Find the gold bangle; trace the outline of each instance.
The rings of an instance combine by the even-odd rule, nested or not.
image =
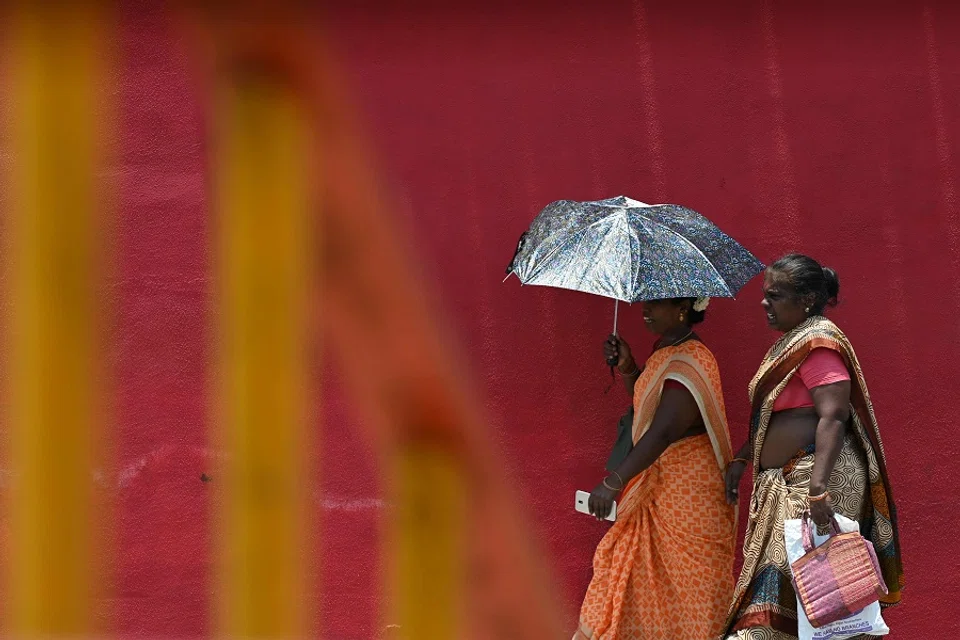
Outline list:
[[[612,487],[607,481],[610,476],[605,477],[602,482],[604,486],[608,489],[619,493],[625,488],[625,484],[622,478],[618,472],[612,470],[611,474],[616,476],[621,483],[621,487],[619,488]]]
[[[607,478],[604,478],[602,482],[603,484],[607,489],[615,492],[618,493],[622,491],[622,488],[618,489],[609,485],[607,481]]]
[[[829,491],[826,491],[817,495],[808,495],[808,502],[816,502],[824,500],[830,496]]]
[[[622,477],[618,472],[614,470],[610,472],[617,477],[620,482],[621,486],[621,492],[625,487],[625,483]]]
[[[733,464],[737,462],[741,462],[745,465],[749,464],[750,462],[748,459],[740,457],[736,457],[738,458],[734,458],[728,463],[728,467]]]

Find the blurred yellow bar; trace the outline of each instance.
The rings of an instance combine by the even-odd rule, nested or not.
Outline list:
[[[217,177],[219,328],[220,435],[231,456],[227,473],[223,511],[217,532],[222,562],[217,592],[221,599],[217,622],[220,637],[301,637],[308,630],[304,605],[309,596],[305,576],[309,555],[306,546],[308,483],[307,463],[308,381],[307,302],[312,241],[307,180],[309,135],[300,105],[290,89],[266,71],[230,70],[223,77],[217,94],[215,170]]]
[[[392,523],[391,549],[386,549],[395,563],[393,608],[400,639],[414,640],[468,637],[463,630],[466,615],[462,599],[466,550],[464,546],[464,529],[467,508],[463,465],[452,453],[436,446],[408,443],[393,452],[395,466],[393,496],[397,513]]]
[[[8,182],[11,203],[5,255],[9,261],[7,382],[11,438],[8,458],[15,475],[9,505],[12,536],[2,617],[6,634],[19,637],[85,636],[94,632],[95,590],[101,577],[96,530],[103,525],[95,498],[93,474],[103,436],[103,315],[96,297],[104,260],[104,222],[97,185],[99,98],[109,94],[101,69],[105,47],[104,11],[93,2],[43,4],[22,2],[8,5],[4,15],[9,84],[6,88],[14,165]]]
[[[564,637],[564,620],[552,594],[555,584],[523,521],[523,506],[496,450],[495,442],[469,387],[470,363],[452,348],[449,334],[428,293],[396,211],[404,207],[390,200],[377,176],[350,100],[344,94],[342,77],[322,37],[300,42],[298,59],[311,61],[307,85],[315,115],[313,119],[324,157],[333,159],[316,176],[323,190],[323,243],[332,250],[321,252],[323,313],[320,324],[366,419],[364,424],[385,461],[385,485],[392,507],[387,513],[384,553],[389,572],[389,600],[382,638],[411,640],[511,638],[536,640]]]

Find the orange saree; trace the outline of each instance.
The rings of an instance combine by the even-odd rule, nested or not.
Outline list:
[[[598,545],[593,562],[594,574],[583,602],[576,640],[699,640],[714,637],[722,631],[730,598],[736,534],[736,509],[725,502],[723,472],[732,455],[718,367],[712,353],[701,342],[693,341],[659,350],[651,356],[635,386],[633,439],[636,444],[652,423],[666,379],[681,382],[696,399],[708,433],[674,442],[651,466],[630,481],[619,499],[617,520]]]

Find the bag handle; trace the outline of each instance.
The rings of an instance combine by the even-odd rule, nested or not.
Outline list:
[[[809,511],[805,511],[802,516],[802,543],[805,552],[809,553],[815,548],[813,542],[813,530],[816,525],[812,519]],[[841,532],[838,522],[834,514],[830,519],[830,531],[828,537],[840,534]]]

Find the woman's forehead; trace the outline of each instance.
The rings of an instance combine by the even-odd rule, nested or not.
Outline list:
[[[775,270],[768,270],[765,274],[763,285],[764,289],[769,290],[780,289],[778,290],[792,289],[792,283],[787,275]]]

